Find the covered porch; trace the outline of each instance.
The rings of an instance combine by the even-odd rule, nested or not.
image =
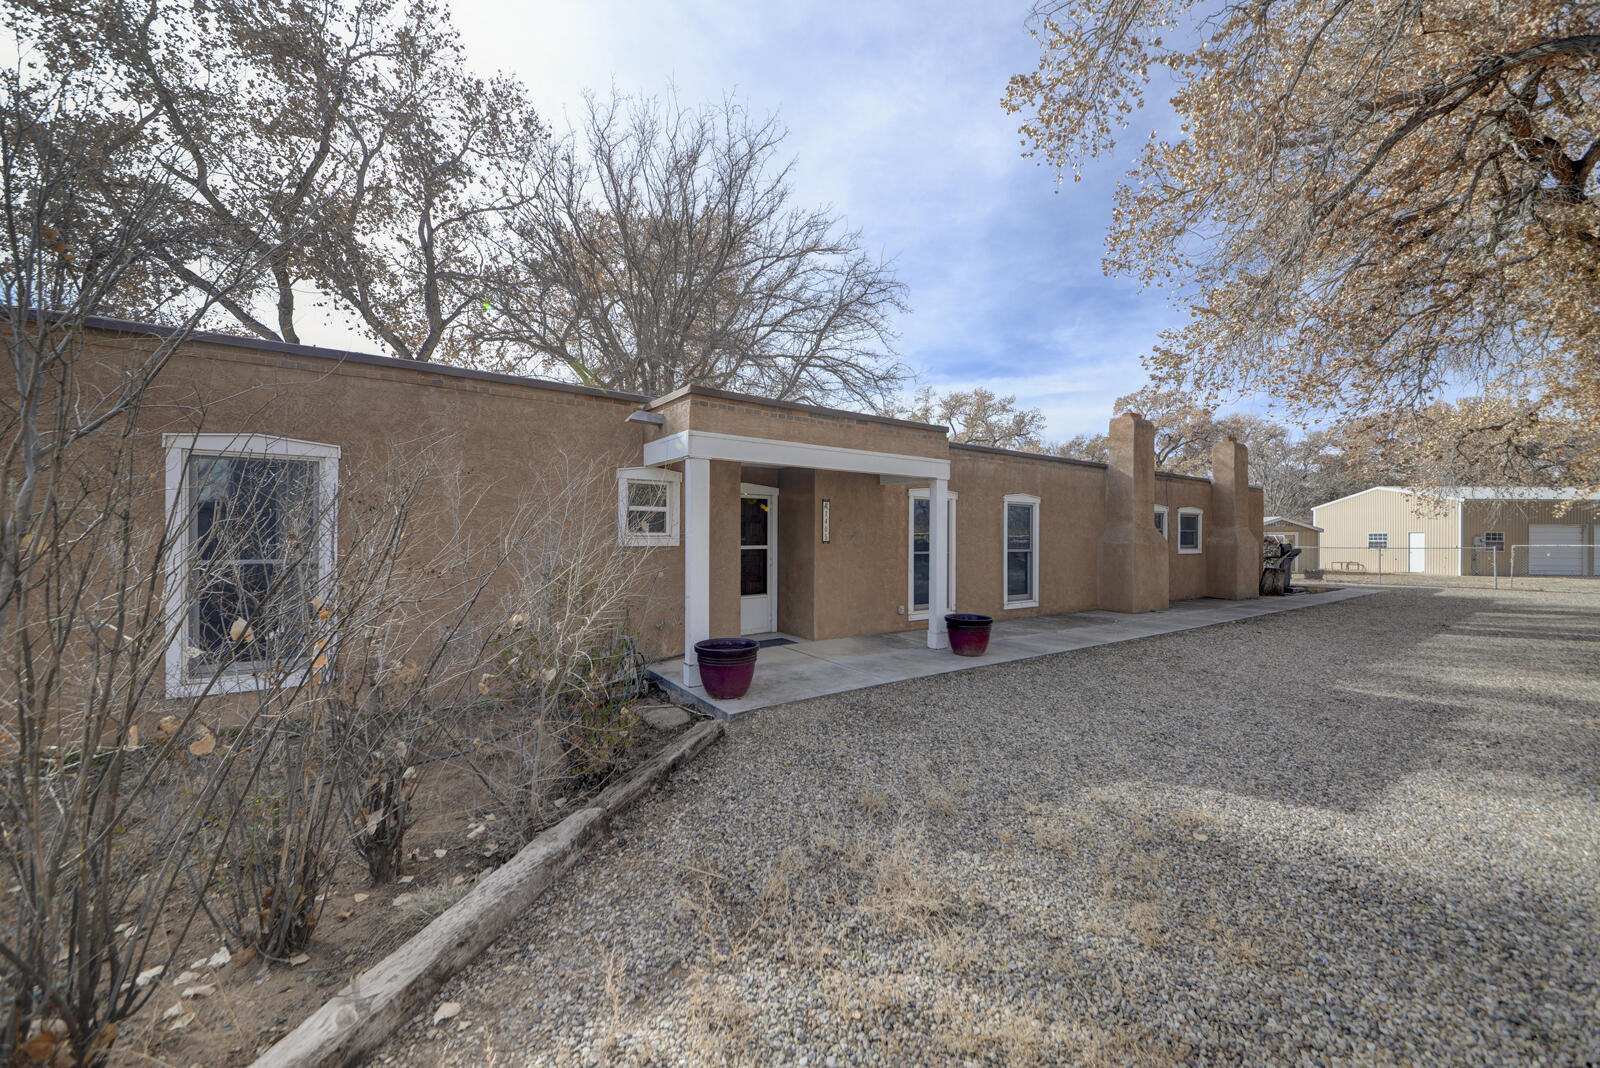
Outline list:
[[[925,620],[906,592],[906,577],[889,574],[905,556],[889,538],[903,537],[903,514],[883,487],[900,487],[901,507],[909,489],[928,502],[927,558],[944,566],[928,566],[924,589],[930,606],[951,604],[950,459],[934,453],[929,428],[906,423],[905,442],[925,453],[875,450],[689,428],[668,433],[644,445],[646,466],[678,470],[682,476],[683,654],[671,672],[676,684],[698,691],[700,680],[694,644],[704,638],[783,633],[806,639],[830,639],[841,635],[894,631],[899,644],[937,650],[949,645],[942,611],[926,611]]]
[[[930,649],[922,635],[905,632],[798,642],[761,649],[751,690],[740,700],[711,700],[696,680],[690,682],[677,659],[652,664],[648,674],[677,699],[724,720],[751,711],[821,696],[971,668],[1172,633],[1332,603],[1375,593],[1373,589],[1337,589],[1324,592],[1246,600],[1201,599],[1177,602],[1164,610],[1134,615],[1100,610],[1069,614],[996,621],[987,653],[973,659]]]

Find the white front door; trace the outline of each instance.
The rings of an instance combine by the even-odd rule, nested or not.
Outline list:
[[[1423,573],[1426,569],[1426,555],[1425,532],[1408,532],[1408,571],[1414,573]]]
[[[769,633],[777,630],[777,539],[776,510],[778,491],[772,488],[743,484],[740,503],[740,616],[741,634]]]

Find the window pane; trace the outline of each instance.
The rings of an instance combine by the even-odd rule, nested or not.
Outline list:
[[[1025,504],[1008,504],[1007,509],[1007,550],[1012,551],[1026,551],[1032,549],[1032,506]]]
[[[924,499],[912,499],[912,546],[913,552],[928,552],[930,548],[930,508],[929,501]]]
[[[628,529],[630,533],[647,534],[667,534],[667,513],[665,508],[656,509],[630,508],[628,515]]]
[[[225,661],[247,664],[294,656],[302,644],[318,565],[316,541],[318,520],[317,461],[260,457],[195,455],[188,460],[194,566],[189,579],[192,594],[187,641],[191,671],[203,676]],[[246,621],[248,638],[236,641],[231,633],[237,620]]]
[[[1031,569],[1030,562],[1031,552],[1008,552],[1006,556],[1007,564],[1006,591],[1008,600],[1027,599],[1031,597]]]
[[[766,498],[741,497],[741,546],[764,546],[768,544],[768,528],[769,504]]]
[[[636,507],[666,509],[668,505],[668,486],[662,483],[650,482],[634,482],[630,481],[628,485],[628,502],[631,507]]]
[[[1154,513],[1154,527],[1160,533],[1165,534],[1165,521],[1166,517],[1165,513],[1159,511]]]
[[[929,555],[925,552],[914,555],[912,564],[913,568],[913,611],[922,611],[928,608],[930,599],[929,588]]]
[[[763,595],[767,593],[767,550],[763,548],[745,549],[741,550],[741,596]]]
[[[310,553],[309,539],[316,523],[315,462],[266,458],[195,456],[190,458],[190,480],[196,554],[200,560],[225,559],[281,560]]]

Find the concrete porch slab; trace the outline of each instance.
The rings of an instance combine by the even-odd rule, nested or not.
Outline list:
[[[1098,611],[995,622],[987,652],[981,657],[957,657],[948,650],[927,650],[924,630],[796,643],[761,649],[751,690],[741,699],[716,702],[701,687],[684,685],[681,657],[660,661],[647,668],[648,675],[680,701],[723,720],[755,710],[821,696],[916,678],[1160,635],[1342,601],[1379,592],[1372,588],[1342,588],[1320,593],[1242,601],[1203,599],[1175,603],[1164,611],[1132,615]]]

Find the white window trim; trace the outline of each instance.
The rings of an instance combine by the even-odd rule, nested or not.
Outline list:
[[[1154,505],[1154,513],[1160,515],[1161,519],[1160,534],[1165,539],[1170,541],[1170,519],[1168,506],[1164,505]]]
[[[1040,558],[1041,552],[1039,541],[1040,517],[1040,497],[1028,494],[1008,494],[1003,497],[1001,539],[1001,598],[1003,610],[1015,610],[1038,607],[1040,590],[1039,583]],[[1031,504],[1031,524],[1030,581],[1031,599],[1010,601],[1007,592],[1008,549],[1006,539],[1009,506],[1015,504]]]
[[[680,505],[682,476],[679,472],[652,467],[617,468],[618,492],[617,519],[619,544],[631,547],[649,547],[676,546],[680,544]],[[629,506],[628,487],[632,481],[667,485],[667,531],[661,534],[629,532],[627,524]]]
[[[930,610],[915,610],[914,605],[914,555],[911,551],[914,511],[913,500],[930,498],[930,490],[925,487],[908,487],[907,515],[908,519],[907,621],[927,620]],[[956,503],[960,494],[946,491],[948,523],[946,545],[948,569],[946,587],[946,612],[955,612],[956,548]],[[930,510],[930,523],[933,518]]]
[[[1492,551],[1503,552],[1505,549],[1505,535],[1503,531],[1485,531],[1483,536],[1484,538],[1484,548]],[[1491,537],[1499,539],[1491,542]]]
[[[1178,528],[1177,553],[1185,555],[1203,554],[1204,536],[1204,530],[1203,509],[1188,507],[1179,507],[1178,512]],[[1182,518],[1191,515],[1197,517],[1196,546],[1191,548],[1185,548],[1182,543]]]
[[[164,609],[171,638],[165,654],[165,680],[167,697],[184,697],[257,691],[270,684],[253,673],[223,674],[198,680],[184,678],[184,654],[189,614],[185,596],[192,564],[191,519],[187,505],[187,471],[190,454],[270,457],[318,461],[323,510],[317,536],[319,581],[326,582],[333,575],[337,551],[338,464],[342,453],[340,446],[269,435],[249,434],[196,433],[162,435],[166,456],[165,505],[171,551],[165,576]],[[281,684],[290,688],[304,683],[304,669],[288,675]]]
[[[1367,549],[1370,551],[1380,551],[1389,549],[1388,538],[1388,532],[1368,532],[1367,537]],[[1378,545],[1373,544],[1373,538],[1383,538],[1383,545]]]

